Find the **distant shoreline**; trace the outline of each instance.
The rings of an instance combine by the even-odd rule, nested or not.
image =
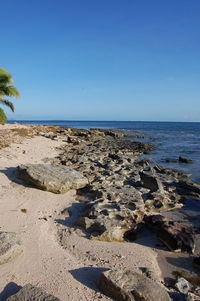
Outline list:
[[[12,119],[8,119],[7,122],[10,123],[26,123],[26,124],[35,122],[45,122],[43,123],[50,122],[70,122],[68,123],[75,122],[79,122],[86,123],[90,122],[95,123],[97,122],[102,123],[193,123],[191,124],[199,123],[200,125],[200,121],[154,121],[130,120],[91,120],[76,120],[58,119],[16,119],[18,120]]]
[[[146,142],[153,142],[156,147],[156,152],[153,153],[153,159],[160,164],[166,167],[177,169],[187,173],[191,173],[194,181],[200,182],[200,131],[200,122],[163,122],[144,121],[146,122],[138,121],[100,121],[76,121],[54,120],[18,120],[16,124],[35,125],[41,125],[58,126],[66,128],[88,129],[92,128],[111,129],[123,130],[128,132],[132,131],[145,135]],[[194,164],[186,165],[177,163],[178,156],[182,156],[193,160]],[[13,123],[16,121],[10,120],[8,121]]]

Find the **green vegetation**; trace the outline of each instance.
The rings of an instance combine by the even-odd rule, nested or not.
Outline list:
[[[4,112],[0,107],[0,124],[5,124],[7,119],[5,113]]]
[[[18,91],[13,84],[13,80],[11,76],[8,72],[3,69],[0,69],[0,104],[6,105],[8,107],[14,112],[14,104],[6,98],[11,97],[18,98],[20,95]],[[4,112],[1,108],[0,111],[0,123],[3,124],[6,122],[6,117]]]

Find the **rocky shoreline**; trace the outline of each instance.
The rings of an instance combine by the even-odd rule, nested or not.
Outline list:
[[[66,129],[56,134],[51,138],[55,139],[60,135],[67,136],[67,144],[60,149],[60,154],[51,163],[70,167],[80,172],[89,180],[89,184],[83,189],[77,191],[77,197],[80,202],[84,202],[80,214],[75,225],[85,230],[88,234],[90,239],[105,241],[133,241],[137,238],[137,234],[142,235],[141,232],[147,227],[157,233],[157,237],[170,251],[179,252],[185,252],[199,256],[199,250],[195,245],[195,240],[199,233],[199,229],[194,227],[190,224],[180,220],[176,221],[170,219],[164,216],[163,213],[183,207],[185,202],[191,199],[196,201],[200,201],[200,186],[194,183],[190,180],[190,176],[180,172],[164,168],[158,165],[151,165],[151,159],[139,159],[144,154],[150,153],[153,149],[153,145],[133,141],[133,136],[131,140],[127,140],[124,133],[116,131],[102,130],[93,130],[87,131]],[[179,290],[180,298],[182,293],[181,288],[177,284],[176,288]],[[191,296],[189,295],[188,300],[193,300]],[[73,214],[69,208],[69,215]]]
[[[151,159],[139,159],[144,154],[150,153],[154,149],[152,145],[125,139],[123,132],[104,130],[92,130],[88,131],[68,129],[62,129],[57,133],[44,135],[53,139],[57,139],[61,134],[67,140],[66,144],[60,149],[60,153],[58,157],[50,161],[52,165],[61,165],[66,166],[81,173],[88,179],[89,183],[85,188],[77,191],[77,197],[80,202],[84,202],[85,206],[81,217],[76,223],[91,234],[91,238],[108,241],[115,241],[132,240],[143,225],[151,226],[159,222],[152,222],[155,213],[160,213],[181,208],[188,198],[200,201],[200,186],[192,182],[189,176],[181,172],[163,168],[158,165],[151,165]],[[165,224],[170,224],[170,221],[163,220],[160,214],[161,223],[158,228]],[[185,231],[190,231],[186,234],[191,236],[192,241],[194,234],[190,228],[185,228]],[[194,254],[194,243],[187,250]],[[184,241],[180,249],[184,248]],[[182,227],[180,230],[175,229],[183,233]]]
[[[61,212],[61,216],[66,216],[63,220],[63,228],[58,230],[61,244],[65,236],[65,225],[69,220],[73,221],[72,226],[73,230],[81,229],[86,237],[92,241],[111,242],[134,242],[141,238],[149,230],[156,238],[156,243],[172,253],[184,254],[185,258],[191,262],[190,270],[186,271],[184,267],[179,267],[177,274],[169,280],[164,279],[162,285],[168,292],[172,300],[200,300],[200,279],[198,270],[199,262],[199,227],[186,220],[175,219],[168,212],[175,212],[183,207],[185,203],[191,201],[200,202],[200,185],[193,183],[189,175],[154,164],[151,159],[142,158],[144,154],[150,154],[155,146],[133,140],[139,137],[137,133],[133,134],[128,138],[126,133],[121,131],[92,129],[93,130],[83,130],[53,127],[30,127],[29,136],[39,135],[54,141],[62,141],[62,145],[57,149],[58,155],[52,159],[46,158],[45,167],[49,166],[47,171],[43,166],[27,166],[19,167],[19,177],[38,188],[56,193],[62,193],[70,189],[76,189],[76,197],[78,209],[74,215],[73,205]],[[162,289],[155,286],[151,296],[147,298],[149,289],[154,286],[146,280],[147,284],[144,289],[139,288],[135,276],[128,272],[121,272],[118,271],[102,276],[100,282],[100,288],[106,294],[119,300],[136,300],[156,300],[158,293],[163,294],[162,300],[170,300]],[[69,180],[62,178],[64,170],[73,170],[76,183],[79,176],[81,177],[81,186],[65,185],[64,189],[59,184]],[[122,285],[118,278],[124,279],[128,276],[129,280],[137,291],[136,295],[131,292],[131,286],[126,290]],[[51,177],[54,173],[60,174],[59,183],[53,183],[53,191]],[[111,292],[107,289],[111,282],[113,287]],[[144,276],[139,274],[138,279]],[[60,187],[56,191],[55,186]],[[119,288],[121,293],[117,295]],[[148,273],[147,278],[151,278]]]

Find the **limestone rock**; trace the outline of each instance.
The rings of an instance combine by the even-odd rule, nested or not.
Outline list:
[[[80,215],[75,218],[78,226],[83,228],[93,238],[101,240],[112,241],[134,240],[134,237],[142,227],[144,214],[152,214],[159,213],[179,208],[183,206],[183,201],[192,195],[195,199],[200,200],[200,185],[195,184],[190,181],[189,176],[180,172],[165,168],[152,162],[148,159],[141,159],[141,156],[152,149],[151,145],[138,142],[121,137],[121,132],[94,129],[85,131],[75,129],[71,129],[65,134],[64,138],[71,136],[60,149],[60,152],[57,158],[52,159],[54,164],[70,167],[84,175],[88,179],[90,184],[83,189],[77,191],[77,196],[78,200],[85,203],[80,204]]]
[[[122,203],[113,201],[112,203],[107,199],[98,199],[94,201],[85,202],[85,206],[83,216],[77,221],[77,225],[82,227],[90,233],[92,239],[104,241],[116,241],[131,240],[138,231],[143,225],[143,211],[139,210],[134,210],[127,207]]]
[[[45,301],[58,301],[60,300],[52,295],[48,294],[41,289],[42,288],[35,287],[30,284],[27,284],[16,294],[6,299],[6,301]]]
[[[160,189],[161,191],[162,189],[162,184],[158,178],[155,177],[157,176],[152,175],[149,173],[143,171],[139,173],[141,174],[140,175],[142,184],[144,187],[149,189],[153,192],[154,192]]]
[[[170,301],[170,298],[166,290],[159,284],[143,275],[130,270],[123,271],[121,270],[110,270],[101,274],[99,281],[99,289],[106,295],[118,301],[140,301],[138,300],[145,301]]]
[[[85,187],[88,183],[87,178],[82,175],[78,172],[70,169],[65,166],[57,166],[46,164],[30,164],[18,166],[18,176],[25,181],[33,186],[42,190],[49,191],[55,193],[64,193],[72,189],[79,189]]]
[[[16,233],[10,232],[0,232],[0,265],[8,262],[12,260],[17,256],[22,253],[22,249],[21,242],[19,238]]]
[[[157,215],[147,216],[145,219],[146,224],[157,231],[158,238],[171,250],[174,251],[186,251],[190,253],[194,253],[195,243],[195,235],[193,227],[182,223],[171,220],[169,220],[163,216],[159,214]]]

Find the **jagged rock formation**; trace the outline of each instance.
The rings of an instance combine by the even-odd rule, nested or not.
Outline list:
[[[156,165],[149,159],[144,158],[140,160],[141,155],[148,153],[152,150],[152,145],[130,140],[125,137],[123,132],[102,130],[90,130],[92,131],[81,130],[63,129],[59,135],[63,136],[66,143],[60,150],[60,155],[52,161],[53,164],[62,165],[73,168],[89,179],[89,185],[77,192],[79,201],[85,201],[85,207],[80,217],[77,222],[77,225],[85,229],[91,236],[91,238],[108,241],[129,239],[130,240],[134,239],[137,232],[145,225],[144,216],[175,209],[182,207],[182,202],[190,196],[200,199],[200,189],[199,185],[192,183],[188,175]]]

